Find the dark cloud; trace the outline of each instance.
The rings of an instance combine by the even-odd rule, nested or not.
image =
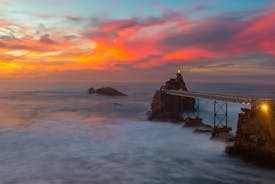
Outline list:
[[[1,42],[0,40],[0,48],[10,49],[15,50],[31,50],[44,52],[55,51],[54,49],[47,47],[43,46],[37,42],[28,41],[24,40],[19,40],[19,39],[17,40],[4,40]],[[14,41],[16,42],[13,42]]]
[[[17,32],[17,27],[12,27],[14,28],[8,27],[3,27],[1,28],[0,26],[0,40],[15,40],[16,38],[14,34],[15,33]]]
[[[115,29],[122,29],[131,27],[137,24],[137,18],[131,18],[115,20],[112,19],[106,20],[99,18],[95,19],[92,19],[91,25],[94,26],[96,26],[98,28],[102,28],[111,27]]]
[[[13,34],[9,34],[7,35],[0,35],[0,40],[12,40],[16,39],[14,35]]]
[[[49,34],[46,34],[41,36],[39,41],[42,43],[51,44],[57,44],[57,42],[52,39],[51,39]]]
[[[64,39],[71,41],[69,40],[75,40],[80,38],[80,36],[71,34],[72,35],[66,35],[65,34]]]
[[[69,16],[65,16],[66,20],[73,22],[81,22],[85,20],[85,18],[79,16],[75,16],[67,15]]]
[[[109,21],[97,19],[92,22],[92,27],[95,26],[96,28],[97,29],[92,29],[86,30],[83,34],[84,37],[90,39],[102,38],[112,40],[118,37],[119,32],[125,29],[137,26],[138,24],[138,22],[136,18],[129,18],[131,19],[112,20],[107,20]]]
[[[0,48],[4,48],[5,46],[5,44],[1,42],[0,43]]]
[[[231,15],[232,16],[227,16],[209,19],[201,22],[190,29],[186,31],[183,30],[182,32],[169,35],[164,39],[160,42],[160,48],[167,50],[171,50],[180,49],[186,47],[209,48],[207,49],[217,50],[226,49],[230,45],[231,45],[234,40],[235,35],[240,32],[246,29],[251,23],[250,21],[242,21],[242,17],[238,17]]]
[[[47,29],[45,25],[43,24],[39,24],[36,30],[36,34],[40,34],[46,31]]]
[[[137,25],[138,25],[138,20],[135,18],[129,18],[131,19],[126,19],[118,20],[110,22],[108,22],[104,25],[103,23],[102,27],[104,28],[105,26],[108,30],[108,27],[113,29],[116,30],[120,30],[129,28],[134,27]]]
[[[164,23],[168,17],[172,18],[172,15],[168,14],[170,15],[166,15],[163,17],[155,17],[151,16],[143,17],[135,17],[126,19],[112,20],[106,20],[98,18],[94,19],[92,19],[92,22],[90,26],[94,28],[93,29],[89,29],[84,32],[82,36],[89,38],[89,39],[98,38],[110,39],[114,39],[118,37],[120,32],[127,29],[133,29],[137,30],[140,28],[148,26],[156,25],[162,23]]]
[[[157,54],[153,55],[149,55],[143,58],[133,61],[134,64],[141,64],[149,62],[153,60],[161,60],[163,57],[164,56],[160,54],[156,55]]]

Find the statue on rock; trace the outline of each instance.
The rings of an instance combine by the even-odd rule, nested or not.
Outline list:
[[[157,90],[153,97],[151,108],[151,111],[148,118],[149,120],[164,121],[168,121],[179,122],[183,121],[182,114],[185,112],[194,112],[196,111],[195,106],[195,99],[186,97],[183,97],[168,95],[165,92],[165,90],[175,90],[188,91],[182,76],[180,69],[178,69],[178,71],[176,75],[176,78],[172,78],[165,83],[165,85],[161,86],[160,89],[161,90]]]

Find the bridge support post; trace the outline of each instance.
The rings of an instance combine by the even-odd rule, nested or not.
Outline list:
[[[197,98],[196,104],[197,108],[196,106],[197,114],[197,118],[201,117],[200,116],[200,100],[201,99]]]
[[[217,133],[224,132],[230,132],[232,130],[231,127],[228,127],[228,103],[226,102],[218,101],[214,101],[214,124],[213,135],[214,137]]]

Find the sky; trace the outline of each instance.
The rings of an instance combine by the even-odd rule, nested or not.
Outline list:
[[[127,0],[10,0],[0,0],[0,81],[123,81],[163,81],[174,75],[179,67],[188,81],[213,82],[275,83],[275,1],[269,0],[142,0],[135,1]]]

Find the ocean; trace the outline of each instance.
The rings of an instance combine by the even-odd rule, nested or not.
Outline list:
[[[47,184],[80,183],[107,184],[111,183],[118,184],[169,184],[190,183],[194,184],[205,183],[275,183],[275,171],[265,169],[229,156],[224,151],[225,147],[224,143],[210,140],[208,134],[194,134],[192,128],[184,128],[179,124],[156,122],[150,122],[146,120],[146,114],[150,110],[151,100],[155,90],[159,88],[160,83],[75,83],[16,83],[2,84],[0,95],[0,184],[12,184],[16,183],[29,184]],[[275,97],[275,90],[274,86],[263,84],[235,84],[193,83],[188,85],[189,90],[263,97]],[[111,97],[95,95],[87,95],[88,87],[110,86],[130,95],[126,97]],[[201,115],[206,124],[213,124],[213,101],[201,100]],[[238,114],[242,105],[229,104],[229,122],[235,132],[236,130]]]

